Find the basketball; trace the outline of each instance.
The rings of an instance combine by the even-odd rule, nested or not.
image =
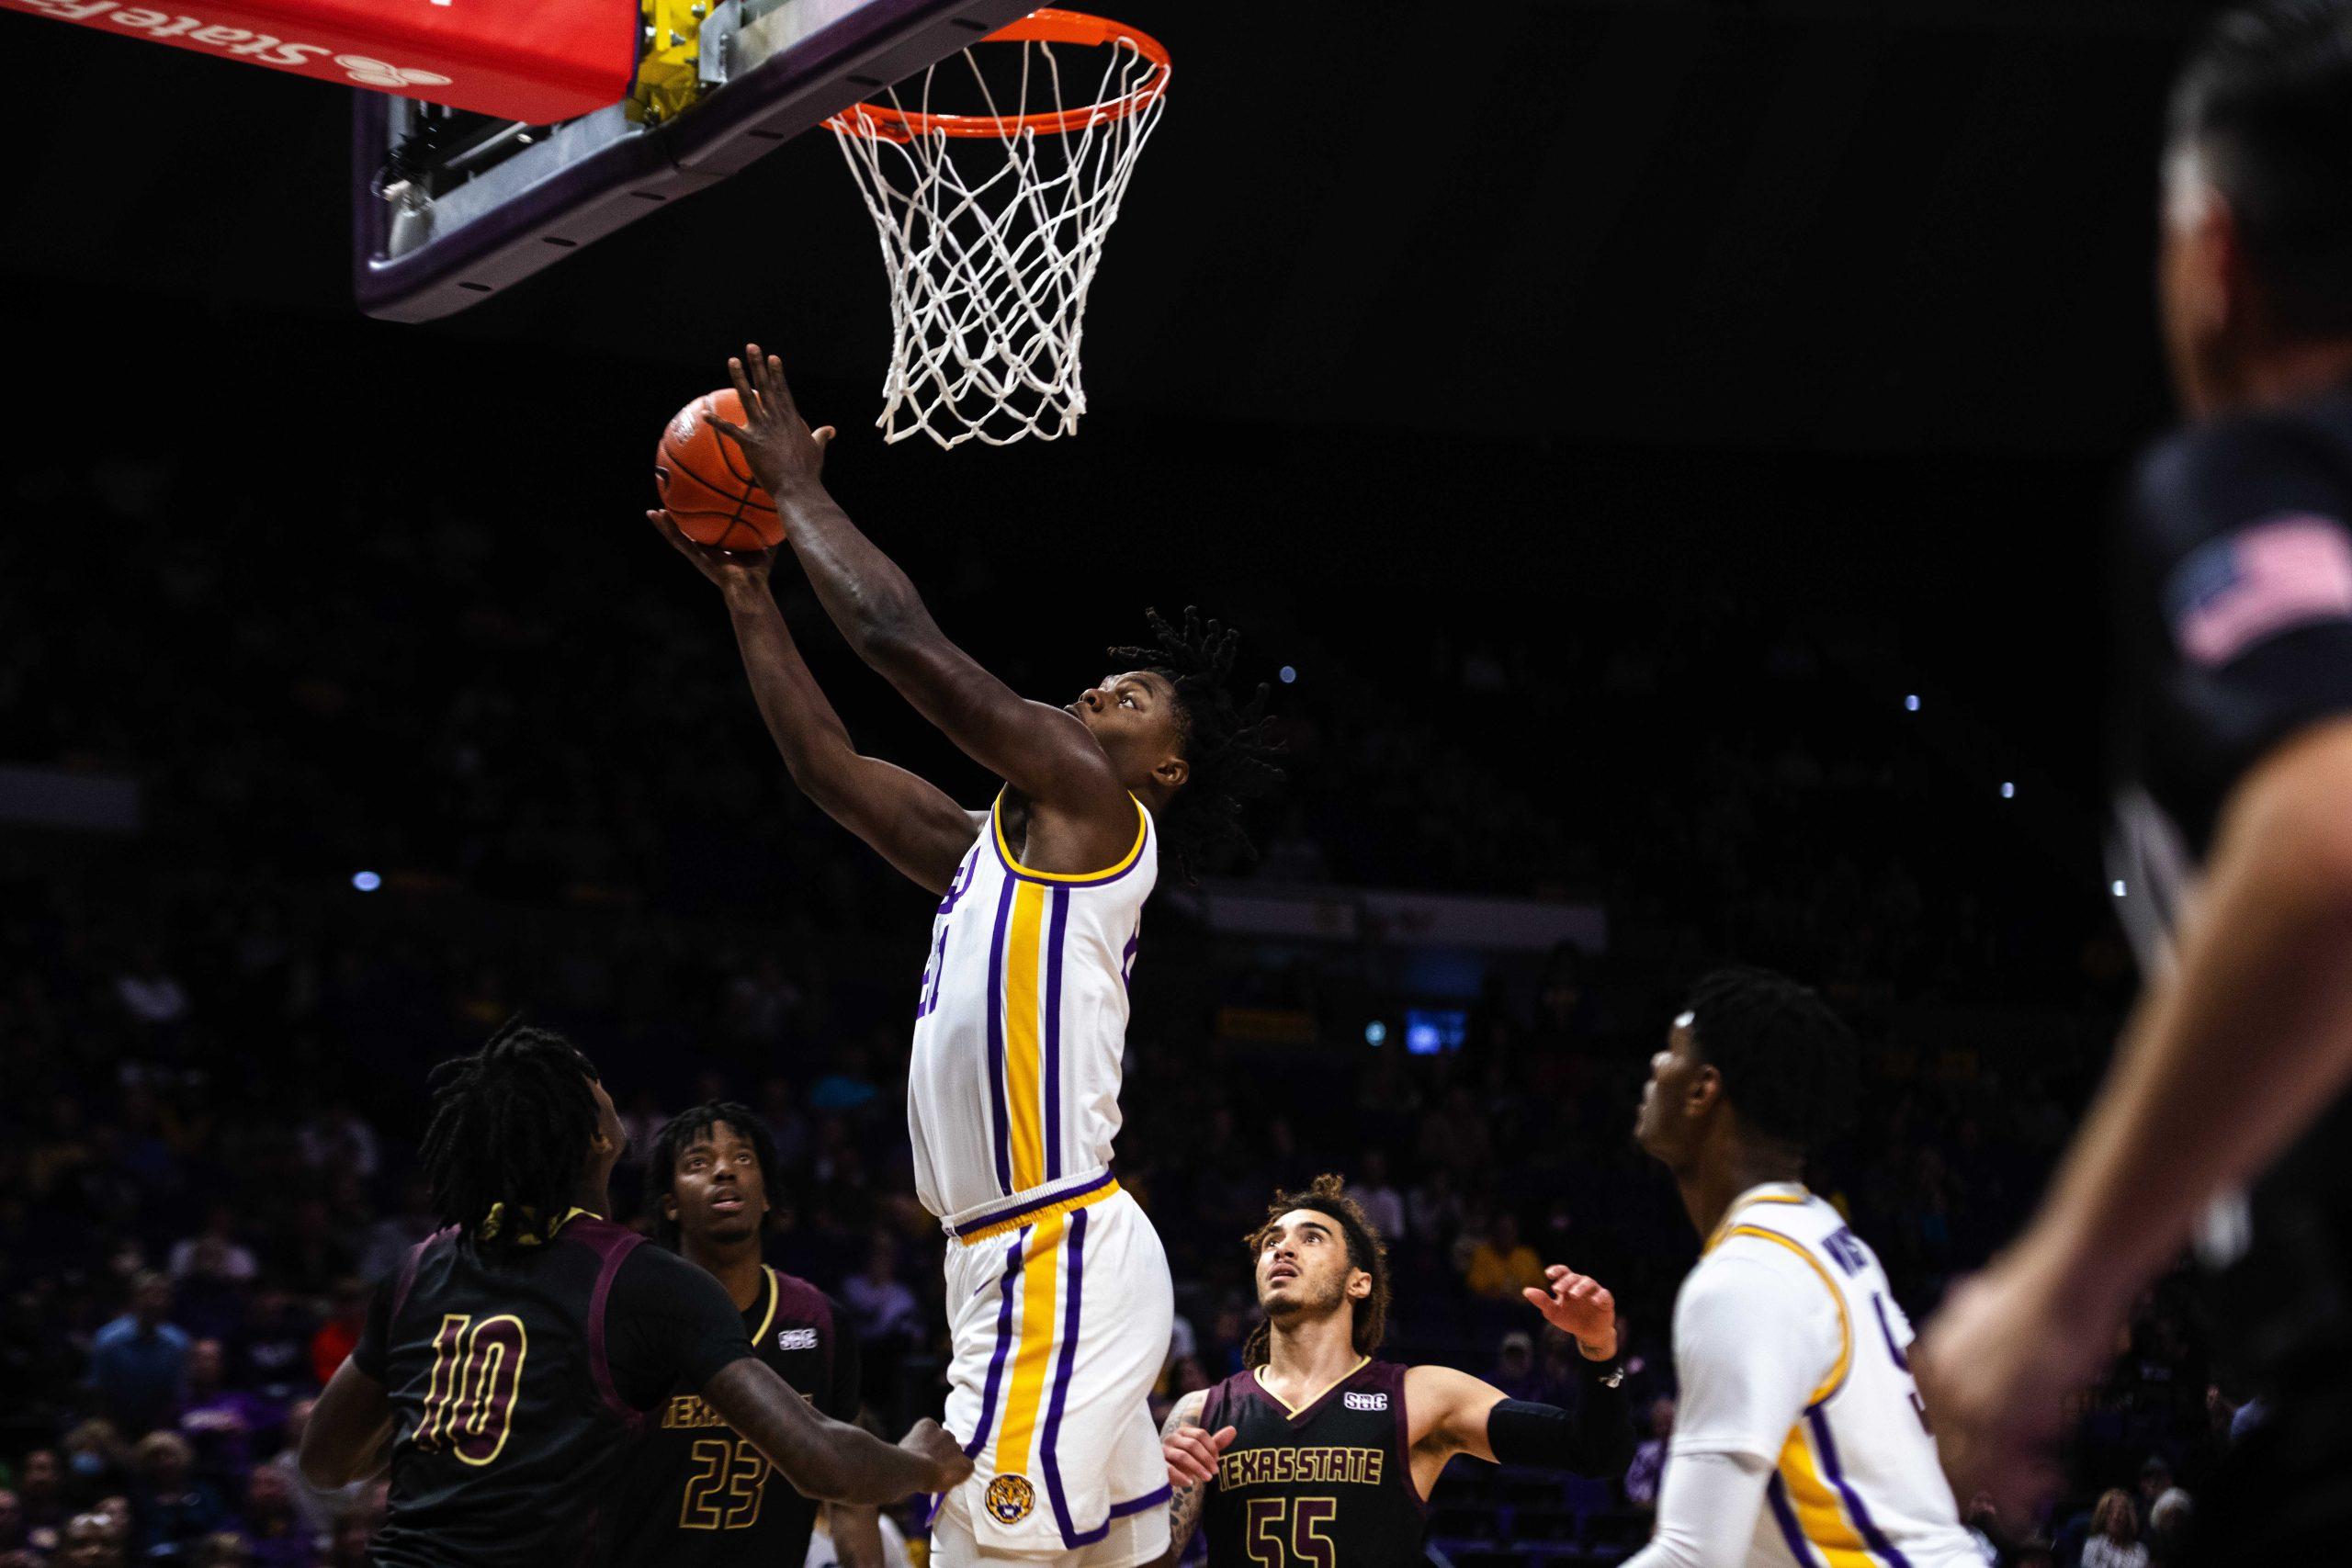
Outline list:
[[[662,505],[682,532],[697,543],[730,550],[755,551],[775,547],[784,540],[783,527],[771,497],[756,483],[740,446],[705,423],[709,413],[738,425],[745,419],[739,395],[729,387],[693,400],[666,423],[657,449],[654,476]]]

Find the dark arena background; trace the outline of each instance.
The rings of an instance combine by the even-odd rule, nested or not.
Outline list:
[[[288,1421],[349,1348],[368,1285],[431,1227],[412,1174],[428,1070],[516,1014],[569,1032],[596,1060],[642,1151],[665,1113],[723,1094],[768,1120],[787,1173],[772,1258],[853,1303],[878,1430],[939,1410],[944,1355],[937,1226],[913,1199],[903,1107],[907,1037],[933,906],[795,792],[752,706],[718,596],[647,527],[654,436],[750,337],[782,355],[804,408],[841,426],[828,477],[850,514],[910,571],[948,633],[1025,694],[1067,702],[1155,607],[1197,605],[1244,628],[1243,667],[1273,686],[1290,781],[1250,821],[1258,852],[1157,894],[1146,918],[1117,1168],[1167,1241],[1181,1317],[1165,1399],[1233,1372],[1254,1311],[1244,1237],[1272,1190],[1336,1169],[1373,1197],[1398,1270],[1389,1354],[1461,1366],[1524,1398],[1573,1399],[1572,1350],[1517,1299],[1525,1249],[1598,1277],[1618,1295],[1642,1437],[1670,1429],[1672,1292],[1698,1249],[1669,1181],[1628,1140],[1639,1085],[1690,979],[1726,959],[1779,965],[1821,987],[1869,1046],[1863,1116],[1812,1173],[1877,1248],[1915,1321],[2025,1219],[2137,987],[2102,862],[2106,523],[2127,456],[2169,420],[2151,310],[2156,154],[2165,84],[2206,6],[2144,0],[1706,0],[1403,7],[1119,0],[1176,53],[1177,81],[1096,279],[1084,343],[1090,410],[1076,439],[943,452],[872,432],[889,319],[871,225],[822,134],[464,314],[421,326],[366,320],[350,303],[348,92],[10,14],[0,19],[15,96],[0,273],[12,405],[0,444],[0,1563],[61,1562],[63,1517],[119,1495],[132,1506],[111,1562],[359,1563],[381,1495],[362,1487],[283,1520]],[[2073,1562],[2102,1492],[2197,1491],[2235,1409],[2178,1279],[2152,1292],[2081,1415],[2061,1502],[1996,1546],[2002,1561]],[[1615,1562],[1646,1539],[1656,1454],[1593,1483],[1459,1463],[1434,1496],[1430,1549],[1450,1564]],[[853,658],[786,561],[785,610],[858,741],[983,804],[992,785]],[[93,1339],[160,1270],[185,1360],[133,1390],[93,1370]],[[643,1169],[631,1158],[615,1199],[641,1218]]]

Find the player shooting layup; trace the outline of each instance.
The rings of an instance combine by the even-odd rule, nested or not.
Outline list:
[[[1240,706],[1226,686],[1235,639],[1216,624],[1155,625],[1160,647],[1114,652],[1132,665],[1060,708],[1021,698],[944,637],[905,574],[860,533],[823,488],[820,470],[831,427],[812,431],[795,407],[777,362],[752,346],[730,367],[747,423],[711,423],[741,445],[819,599],[855,651],[961,749],[1006,783],[989,812],[968,813],[930,783],[857,751],[800,658],[768,587],[773,556],[728,555],[691,544],[658,512],[653,521],[723,592],[759,705],[795,779],[816,803],[940,900],[917,1010],[907,1101],[919,1195],[950,1235],[946,1290],[955,1348],[946,1422],[976,1462],[974,1475],[940,1502],[932,1561],[951,1568],[986,1557],[1123,1568],[1157,1558],[1168,1543],[1166,1473],[1146,1400],[1168,1347],[1173,1300],[1164,1253],[1148,1219],[1111,1176],[1130,972],[1165,833],[1173,857],[1236,828],[1241,797],[1272,782],[1258,699]]]

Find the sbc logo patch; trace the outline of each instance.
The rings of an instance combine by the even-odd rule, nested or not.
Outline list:
[[[820,1347],[820,1333],[814,1326],[780,1329],[775,1337],[776,1348],[786,1350],[798,1350],[814,1349]]]
[[[1388,1398],[1385,1393],[1356,1393],[1351,1392],[1342,1396],[1345,1408],[1361,1411],[1385,1411],[1388,1407]]]
[[[985,1493],[985,1505],[990,1514],[1001,1522],[1008,1525],[1019,1522],[1032,1512],[1035,1501],[1034,1488],[1024,1477],[1018,1475],[1000,1475],[990,1482]]]

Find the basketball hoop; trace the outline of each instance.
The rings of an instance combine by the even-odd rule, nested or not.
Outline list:
[[[969,48],[960,51],[986,113],[933,112],[933,82],[948,61],[923,72],[908,105],[896,88],[829,119],[876,227],[892,288],[893,350],[878,425],[892,444],[922,432],[947,448],[976,438],[992,445],[1071,434],[1086,407],[1079,361],[1084,308],[1102,249],[1141,149],[1163,110],[1172,65],[1165,47],[1135,28],[1077,12],[1042,8],[978,41],[1020,48],[1008,106]],[[1065,101],[1058,46],[1091,46],[1109,51],[1094,96],[1072,107]]]

